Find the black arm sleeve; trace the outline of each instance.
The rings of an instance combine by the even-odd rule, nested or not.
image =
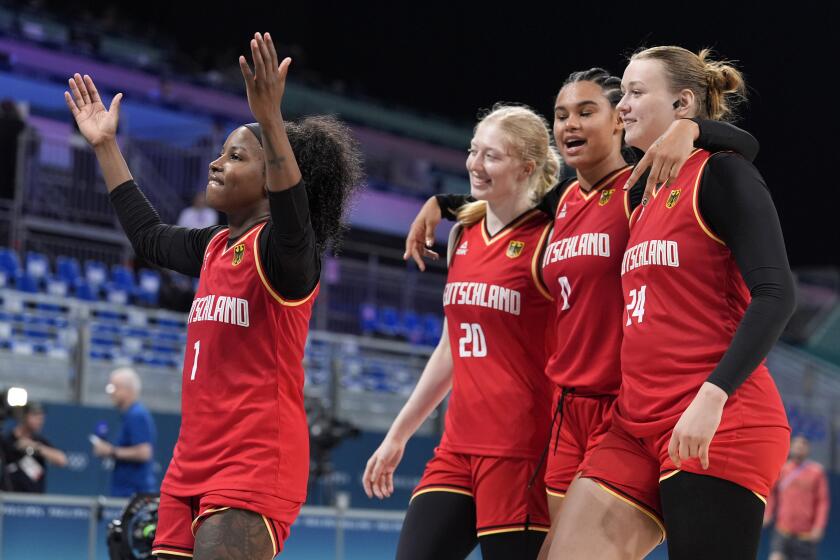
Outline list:
[[[704,220],[731,250],[751,295],[751,300],[727,350],[707,380],[731,394],[735,391],[767,355],[786,325],[795,308],[794,280],[789,265],[778,215],[764,180],[754,166],[735,154],[724,153],[713,156],[707,164],[700,186],[700,209]]]
[[[193,229],[163,224],[156,211],[142,192],[133,181],[128,181],[115,188],[110,194],[110,200],[116,211],[119,220],[136,253],[148,262],[194,277],[198,277],[203,263],[204,252],[210,240],[223,226]]]
[[[263,229],[260,235],[260,254],[267,278],[275,290],[286,299],[302,299],[310,294],[319,281],[321,262],[315,239],[315,235],[310,219],[308,199],[305,186],[302,182],[292,188],[277,192],[268,192],[271,218],[267,227]]]
[[[739,153],[750,162],[754,161],[759,151],[759,143],[751,134],[727,122],[693,118],[692,120],[697,123],[700,130],[698,138],[695,142],[695,147],[701,148],[711,152],[732,151]]]
[[[697,118],[692,118],[691,120],[698,124],[700,131],[699,136],[695,143],[695,147],[704,149],[711,152],[732,151],[739,153],[750,162],[754,160],[759,150],[759,143],[751,134],[729,123]],[[630,190],[629,200],[631,211],[641,203],[649,173],[647,171]],[[644,154],[640,151],[634,149],[638,161]]]
[[[477,200],[470,195],[456,194],[439,194],[435,196],[443,218],[452,221],[456,221],[456,213],[459,208],[465,204]],[[540,210],[549,216],[553,218],[556,214],[559,201],[566,187],[570,184],[573,179],[570,179],[557,184],[544,194],[543,198],[538,203],[535,208]]]

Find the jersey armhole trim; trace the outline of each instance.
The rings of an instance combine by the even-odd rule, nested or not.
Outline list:
[[[537,290],[549,301],[555,301],[549,290],[542,277],[540,263],[545,252],[549,235],[553,227],[553,222],[549,222],[544,228],[533,256],[531,268],[532,279]]]
[[[259,244],[260,232],[267,222],[262,224],[258,233],[254,238],[253,244],[254,262],[259,277],[264,287],[275,300],[282,305],[288,307],[296,307],[308,302],[312,298],[319,288],[320,282],[317,282],[315,286],[309,294],[302,299],[292,300],[282,298],[273,288],[265,276],[260,259]]]
[[[692,195],[692,209],[696,220],[702,231],[713,240],[722,245],[726,246],[725,242],[712,232],[711,228],[708,225],[703,218],[699,210],[699,200],[700,184],[707,165],[712,156],[710,156],[703,163],[697,173],[697,174]]]

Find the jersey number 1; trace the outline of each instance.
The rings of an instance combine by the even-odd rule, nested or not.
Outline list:
[[[194,347],[194,361],[190,378],[191,381],[195,379],[197,368],[198,360],[200,349],[200,340],[195,342]]]
[[[461,323],[460,328],[464,331],[464,335],[459,340],[459,357],[484,357],[488,354],[484,334],[480,324],[474,323]]]

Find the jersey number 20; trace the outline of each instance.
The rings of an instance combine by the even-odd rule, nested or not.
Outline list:
[[[460,328],[464,331],[464,335],[459,340],[459,357],[485,357],[487,354],[487,348],[484,333],[479,323],[461,323]]]

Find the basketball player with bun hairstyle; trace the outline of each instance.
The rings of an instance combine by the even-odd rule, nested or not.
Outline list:
[[[443,437],[413,494],[402,529],[397,554],[399,560],[464,559],[478,543],[486,560],[536,558],[550,524],[539,459],[549,434],[551,387],[543,373],[552,321],[552,297],[539,276],[538,269],[550,228],[550,219],[534,205],[556,181],[560,158],[551,144],[547,121],[527,107],[497,104],[476,126],[466,162],[475,202],[461,208],[449,242],[449,269],[443,299],[445,316],[444,331],[413,392],[366,467],[362,480],[368,496],[387,497],[393,492],[393,477],[408,439],[451,390]]]
[[[780,397],[763,360],[781,332],[794,308],[793,284],[777,214],[763,179],[753,166],[737,154],[695,150],[673,181],[652,191],[648,204],[637,207],[631,216],[630,235],[620,270],[624,302],[621,356],[622,379],[610,429],[583,464],[582,475],[568,494],[550,550],[550,558],[641,558],[657,543],[652,537],[658,527],[667,532],[669,559],[680,560],[707,558],[740,560],[756,558],[765,500],[786,457],[790,432]],[[619,105],[627,143],[644,151],[676,120],[687,117],[726,119],[745,92],[742,75],[730,64],[713,60],[708,49],[696,54],[679,47],[654,47],[632,56],[622,79],[623,97]]]
[[[634,181],[635,187],[629,191],[622,190],[632,171],[626,160],[636,157],[623,151],[623,126],[616,106],[621,99],[620,80],[599,67],[570,74],[555,99],[554,138],[564,162],[576,170],[576,177],[547,193],[540,207],[555,219],[548,247],[540,263],[542,277],[555,299],[555,336],[546,370],[554,388],[552,431],[549,447],[545,450],[547,461],[545,480],[553,531],[561,511],[563,498],[578,474],[582,463],[609,428],[612,405],[620,387],[620,364],[621,325],[614,320],[624,309],[620,283],[621,260],[629,235],[628,221],[631,209],[640,204],[646,181]],[[698,123],[685,120],[676,122],[660,143],[660,153],[674,159],[666,171],[690,157]],[[733,146],[755,156],[755,143],[751,136],[729,125],[699,120],[705,133],[699,142]],[[465,202],[463,197],[448,195],[439,197],[442,207],[449,209]],[[435,214],[432,219],[441,220],[437,202],[433,202]],[[547,556],[550,537],[543,546],[541,557]]]
[[[75,74],[64,97],[81,131],[96,153],[115,210],[136,252],[146,260],[200,279],[188,320],[186,354],[182,374],[182,425],[173,456],[162,485],[158,524],[153,553],[161,558],[271,559],[279,553],[305,498],[309,468],[308,432],[303,404],[303,353],[312,307],[318,291],[321,252],[339,240],[346,203],[361,179],[359,152],[347,128],[332,118],[314,117],[295,123],[284,121],[280,108],[291,58],[279,62],[270,34],[256,34],[251,41],[253,71],[243,56],[239,61],[255,123],[244,125],[230,133],[217,159],[210,163],[206,194],[209,206],[226,214],[229,226],[190,229],[165,225],[135,183],[115,140],[122,94],[116,95],[107,111],[91,78]]]

